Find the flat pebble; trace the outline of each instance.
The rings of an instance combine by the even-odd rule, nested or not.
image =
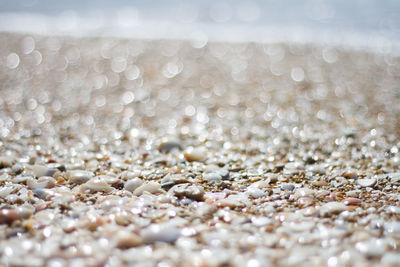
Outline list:
[[[295,189],[295,185],[286,183],[285,184],[281,184],[281,189],[284,190],[293,191]]]
[[[57,169],[49,168],[45,166],[39,165],[30,165],[32,166],[28,166],[27,169],[30,170],[35,177],[50,176],[52,177],[58,170]]]
[[[207,180],[208,182],[212,182],[217,183],[221,181],[222,179],[221,175],[218,173],[207,173],[203,175],[203,179]]]
[[[80,192],[84,192],[88,190],[92,193],[97,192],[102,192],[107,193],[112,191],[113,189],[107,182],[95,179],[91,180],[89,180],[89,181],[81,185],[80,190]]]
[[[343,200],[343,203],[346,205],[361,205],[362,201],[360,199],[356,198],[347,198]]]
[[[371,178],[369,179],[359,179],[357,180],[357,184],[358,184],[363,187],[371,187],[375,185],[377,181],[376,180],[375,178]]]
[[[132,179],[127,181],[124,186],[125,189],[131,192],[134,192],[137,188],[143,184],[143,181],[139,178],[134,178]]]
[[[319,208],[319,211],[320,215],[324,217],[325,216],[342,213],[340,212],[347,210],[347,208],[345,204],[338,202],[330,202],[323,205]]]
[[[115,241],[116,245],[115,246],[120,249],[128,249],[130,248],[139,246],[143,244],[143,239],[138,235],[130,232],[124,231],[119,231],[115,237]]]
[[[368,257],[381,257],[384,253],[386,249],[386,244],[380,239],[373,239],[366,241],[357,243],[355,247],[358,250],[362,253]]]
[[[69,171],[66,173],[66,177],[70,180],[69,181],[75,184],[82,184],[87,182],[94,177],[94,174],[92,172],[81,170],[71,170],[73,171]]]
[[[180,234],[180,229],[177,228],[173,226],[161,224],[152,224],[141,232],[141,237],[143,238],[143,242],[149,244],[157,242],[164,242],[169,243],[174,242],[179,238]]]
[[[133,193],[135,196],[139,196],[146,192],[152,193],[152,194],[161,192],[161,186],[159,183],[155,182],[147,182],[149,183],[145,183],[135,189]]]

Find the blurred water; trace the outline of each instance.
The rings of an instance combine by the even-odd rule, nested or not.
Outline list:
[[[114,1],[96,0],[83,1],[73,0],[68,1],[36,0],[0,0],[0,31],[25,32],[43,34],[62,34],[84,36],[102,35],[135,38],[165,38],[194,40],[200,46],[205,44],[208,40],[225,41],[289,41],[325,43],[379,49],[388,52],[398,51],[400,46],[400,1],[358,0],[351,1],[341,0],[332,1],[312,0],[303,1],[291,0],[279,1],[269,0],[241,1],[237,0],[229,1],[195,0],[189,1],[167,0],[148,1],[140,0],[131,1],[123,0]]]

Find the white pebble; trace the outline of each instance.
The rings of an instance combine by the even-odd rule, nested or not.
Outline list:
[[[371,187],[376,184],[376,180],[375,178],[372,178],[368,179],[361,179],[357,180],[357,182],[360,186],[365,187]]]
[[[134,179],[127,181],[124,186],[125,189],[131,192],[134,192],[137,188],[143,184],[143,181],[139,178],[134,178]]]
[[[319,211],[321,216],[325,216],[328,215],[341,213],[343,211],[347,210],[347,208],[345,204],[338,202],[329,202],[320,207]]]
[[[160,224],[152,224],[147,228],[143,230],[141,235],[145,243],[149,243],[162,242],[171,243],[175,241],[179,238],[180,234],[180,230],[177,228],[172,226]]]
[[[145,184],[144,184],[135,189],[133,193],[134,195],[139,196],[141,195],[146,191],[153,194],[154,193],[162,192],[161,191],[161,186],[159,183],[155,182],[150,182]]]

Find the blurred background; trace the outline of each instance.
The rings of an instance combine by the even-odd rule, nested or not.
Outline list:
[[[312,0],[301,1],[293,0],[277,1],[271,0],[233,1],[197,0],[186,1],[180,0],[158,0],[154,1],[138,0],[119,0],[115,1],[97,0],[74,0],[64,1],[42,0],[1,0],[0,5],[0,31],[7,31],[28,33],[84,36],[115,36],[132,38],[169,39],[194,39],[200,46],[210,40],[221,41],[288,41],[338,44],[383,50],[387,52],[399,51],[400,44],[400,0],[338,0],[334,1]]]

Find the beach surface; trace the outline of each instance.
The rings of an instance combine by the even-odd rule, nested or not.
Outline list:
[[[47,36],[0,33],[0,76],[0,265],[9,266],[321,266],[400,266],[400,58],[389,51],[370,51],[318,44],[245,42],[227,43],[195,39],[189,41],[167,40],[141,40],[107,37],[89,37]]]

